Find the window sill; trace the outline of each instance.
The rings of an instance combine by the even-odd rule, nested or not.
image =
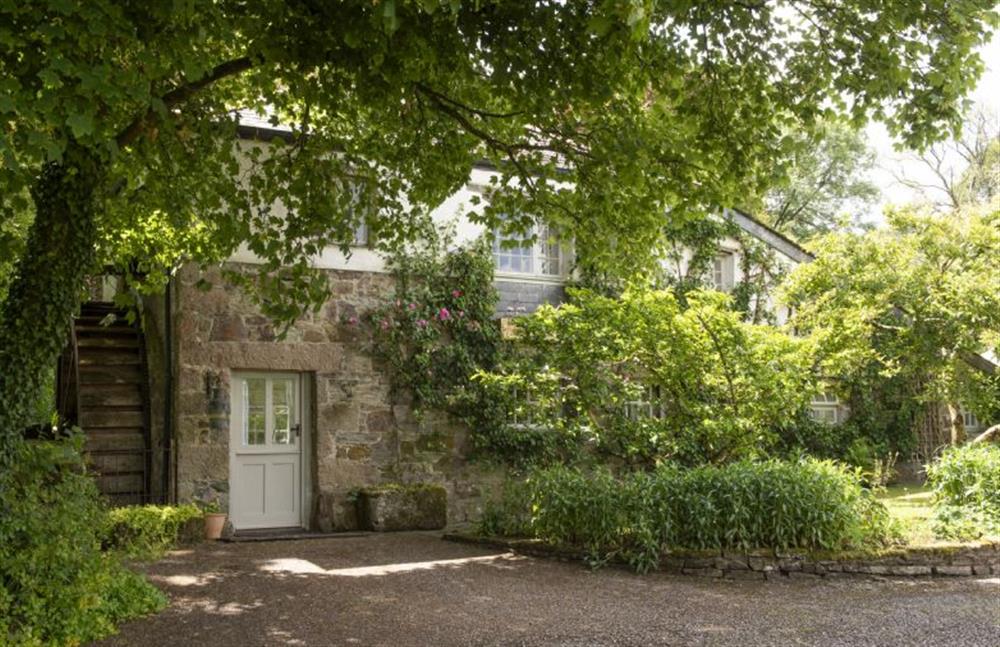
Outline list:
[[[561,285],[565,284],[567,280],[565,276],[546,275],[527,273],[504,272],[494,271],[494,280],[509,282],[534,283],[544,284]]]

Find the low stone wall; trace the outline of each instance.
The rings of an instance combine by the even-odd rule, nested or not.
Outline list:
[[[672,553],[664,556],[659,570],[666,573],[726,579],[765,580],[788,578],[861,577],[888,576],[892,577],[973,576],[1000,575],[1000,542],[972,545],[929,548],[899,549],[884,555],[870,557],[858,555],[829,556],[792,553],[784,554],[773,551],[732,552],[728,551],[697,551]],[[561,559],[583,560],[583,552],[575,549],[548,545],[537,540],[521,539],[485,538],[470,534],[451,533],[444,536],[447,540],[501,548],[522,554]]]

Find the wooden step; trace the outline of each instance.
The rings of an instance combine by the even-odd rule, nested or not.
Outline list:
[[[102,476],[126,476],[145,473],[145,452],[123,453],[117,450],[109,452],[92,452],[87,455],[87,459],[93,471]]]
[[[124,406],[143,407],[143,397],[141,388],[139,384],[85,384],[81,386],[79,395],[81,408],[90,409],[105,406]]]
[[[132,495],[141,497],[144,489],[144,479],[142,473],[138,474],[119,475],[109,476],[96,475],[97,486],[100,492],[105,495],[111,497],[124,494]]]
[[[87,431],[84,448],[84,452],[88,454],[94,453],[96,454],[119,451],[144,451],[145,447],[143,428],[118,428],[102,429],[98,428]]]
[[[79,423],[84,431],[101,428],[117,428],[115,429],[142,427],[145,421],[141,407],[124,407],[118,408],[103,407],[95,409],[81,409]]]
[[[136,327],[131,325],[125,321],[116,321],[106,326],[101,325],[102,317],[87,317],[85,318],[79,318],[73,323],[73,327],[76,329],[77,333],[91,334],[96,333],[120,334],[127,333],[133,335],[138,334]]]
[[[97,348],[98,349],[117,349],[137,351],[139,348],[139,342],[138,335],[103,335],[99,336],[81,335],[77,337],[77,344],[78,348],[83,349]]]
[[[105,366],[140,365],[142,359],[138,352],[134,349],[102,348],[80,348],[78,352],[79,367],[98,365]]]
[[[80,365],[79,371],[81,386],[113,384],[141,384],[143,377],[140,365]]]

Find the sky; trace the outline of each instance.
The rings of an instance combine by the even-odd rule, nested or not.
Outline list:
[[[895,150],[894,141],[882,123],[870,123],[866,131],[870,144],[877,153],[877,163],[870,176],[874,184],[880,188],[882,195],[881,202],[873,206],[866,219],[875,222],[882,222],[882,210],[888,204],[898,204],[910,202],[919,197],[916,192],[898,183],[893,173],[918,180],[928,180],[929,172],[922,168],[920,162],[908,159],[906,153]],[[995,31],[992,40],[978,51],[986,67],[976,89],[970,97],[976,104],[992,109],[995,113],[1000,114],[1000,35]]]

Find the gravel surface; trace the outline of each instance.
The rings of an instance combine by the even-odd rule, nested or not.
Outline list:
[[[397,533],[359,537],[235,544],[206,544],[173,554],[146,569],[152,580],[171,595],[171,607],[158,615],[129,623],[101,645],[169,646],[342,645],[440,646],[535,645],[831,645],[1000,646],[1000,578],[961,578],[950,580],[797,580],[762,582],[723,581],[658,574],[639,576],[613,567],[593,572],[579,564],[536,559],[446,542],[429,533]]]

